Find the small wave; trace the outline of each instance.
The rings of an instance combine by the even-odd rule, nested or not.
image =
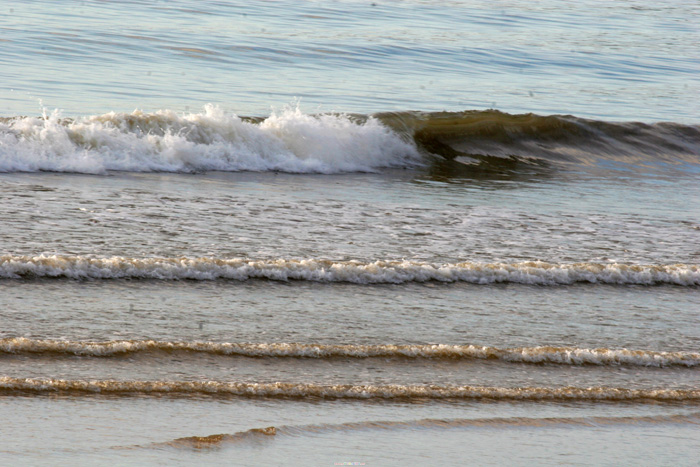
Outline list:
[[[58,393],[78,395],[100,394],[113,396],[158,395],[169,395],[185,397],[198,396],[231,396],[249,398],[306,399],[355,399],[360,400],[383,399],[387,400],[474,399],[536,401],[647,401],[663,402],[678,401],[700,401],[700,389],[639,389],[596,387],[581,388],[575,387],[550,388],[546,387],[530,387],[520,388],[498,387],[417,385],[328,385],[281,383],[252,383],[205,381],[139,381],[47,379],[0,377],[0,394],[35,394]]]
[[[411,261],[378,261],[366,263],[357,261],[301,260],[268,260],[197,258],[153,258],[141,259],[122,257],[97,258],[82,256],[24,256],[2,255],[0,259],[0,278],[10,279],[31,278],[65,278],[81,280],[114,279],[195,280],[215,280],[222,279],[243,281],[253,279],[284,281],[346,282],[360,284],[395,284],[432,281],[449,282],[464,282],[477,284],[514,283],[537,285],[565,285],[577,283],[610,284],[635,284],[642,285],[669,284],[687,286],[700,286],[700,266],[683,264],[667,265],[633,265],[588,263],[558,264],[535,261],[515,263],[478,263],[470,262],[439,264]]]
[[[536,418],[523,417],[501,418],[455,419],[426,419],[403,421],[377,421],[355,422],[336,424],[324,424],[293,426],[281,426],[276,429],[276,434],[289,435],[302,435],[308,433],[327,433],[364,430],[390,430],[412,428],[444,429],[482,427],[538,427],[561,426],[586,426],[591,427],[636,424],[665,424],[674,423],[697,424],[700,420],[700,413],[687,414],[638,416],[604,417],[600,416],[584,417],[558,417]]]
[[[227,444],[245,442],[273,437],[277,434],[277,430],[274,426],[258,429],[253,429],[232,434],[218,434],[206,436],[195,436],[179,438],[166,443],[156,443],[148,447],[164,447],[166,446],[178,448],[185,448],[199,450],[217,448],[225,443]]]
[[[218,434],[207,436],[195,436],[180,438],[164,443],[156,443],[146,446],[138,446],[151,448],[170,447],[199,450],[206,449],[218,449],[227,444],[245,442],[279,436],[300,436],[360,431],[390,431],[410,429],[419,429],[444,430],[464,428],[578,427],[593,427],[625,425],[691,424],[696,426],[700,421],[700,413],[666,415],[607,417],[600,416],[584,417],[563,417],[531,418],[523,417],[501,418],[457,419],[426,419],[402,421],[369,421],[332,424],[293,425],[255,429],[229,434]]]
[[[466,359],[491,359],[515,363],[542,363],[572,365],[622,365],[656,367],[678,366],[695,367],[700,365],[700,353],[686,352],[660,352],[656,351],[600,348],[594,349],[542,346],[532,347],[508,348],[468,345],[338,345],[279,343],[258,343],[172,342],[155,340],[90,342],[51,340],[39,340],[23,338],[0,339],[0,352],[15,354],[58,354],[95,357],[108,357],[146,352],[191,352],[225,356],[236,356],[266,358],[313,358],[317,359],[340,358],[420,358],[449,360]]]

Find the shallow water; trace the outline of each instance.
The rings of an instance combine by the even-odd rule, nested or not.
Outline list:
[[[564,5],[559,2],[264,2],[85,2],[65,7],[38,1],[13,5],[0,19],[0,204],[0,413],[7,433],[0,460],[25,464],[236,464],[287,463],[411,465],[441,463],[553,465],[694,465],[700,388],[700,114],[695,97],[700,89],[695,2],[660,6],[648,2]]]

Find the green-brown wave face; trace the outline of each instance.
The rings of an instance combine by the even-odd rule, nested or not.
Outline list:
[[[449,159],[456,159],[463,163],[511,167],[518,162],[582,163],[587,164],[602,160],[636,164],[653,163],[681,164],[685,163],[700,164],[700,126],[671,123],[608,122],[585,119],[567,115],[510,114],[494,110],[482,111],[444,112],[404,112],[376,114],[377,118],[388,126],[409,136],[424,151]]]

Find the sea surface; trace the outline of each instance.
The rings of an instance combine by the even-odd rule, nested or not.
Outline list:
[[[0,1],[0,461],[12,465],[697,465],[700,432],[700,5],[695,1],[326,1]]]

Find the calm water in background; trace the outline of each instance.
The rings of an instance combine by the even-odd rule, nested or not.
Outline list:
[[[374,112],[416,110],[462,110],[496,108],[512,113],[569,114],[600,119],[689,122],[696,123],[700,109],[694,96],[700,93],[697,19],[700,7],[694,1],[677,1],[667,4],[648,2],[530,2],[526,1],[452,2],[411,1],[391,2],[294,2],[163,1],[159,2],[120,1],[78,2],[57,6],[46,1],[3,2],[1,60],[3,72],[2,114],[10,116],[40,113],[39,99],[49,109],[59,108],[68,116],[100,114],[110,111],[154,110],[199,111],[204,104],[214,103],[240,115],[268,115],[271,107],[281,107],[300,97],[306,111]]]
[[[0,460],[29,464],[260,463],[406,465],[443,463],[569,465],[693,465],[700,440],[700,182],[698,2],[537,2],[162,2],[0,2],[0,333],[0,414],[4,424]],[[528,112],[576,117],[514,117]]]

